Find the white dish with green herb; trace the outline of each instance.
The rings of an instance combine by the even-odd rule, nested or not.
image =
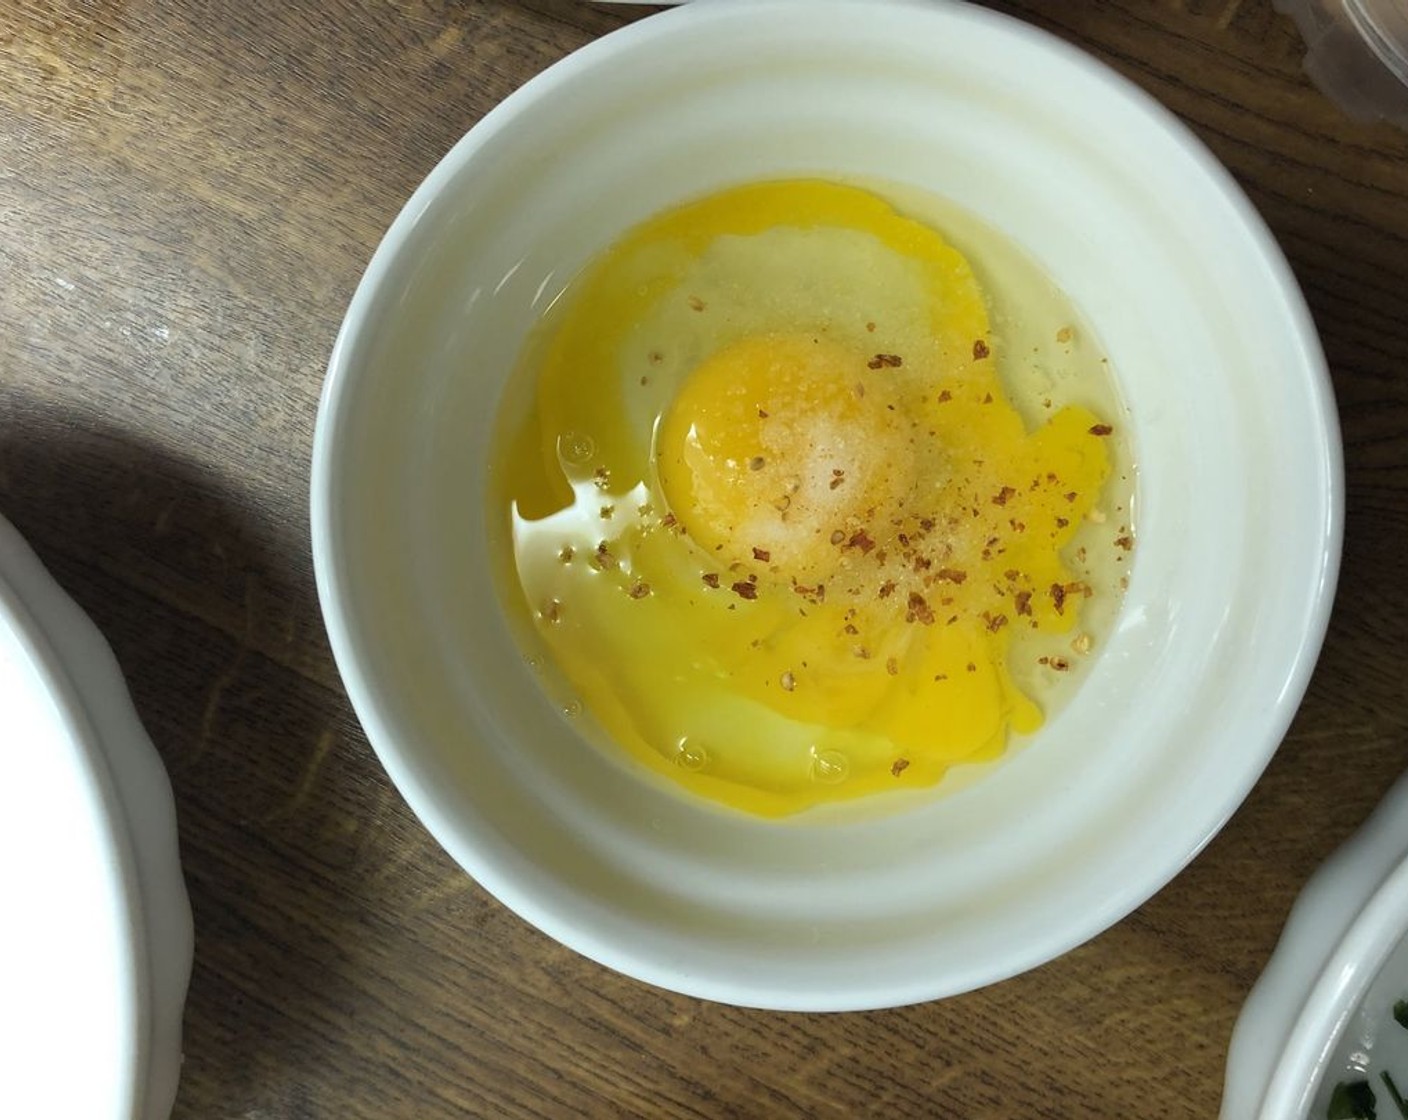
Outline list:
[[[1244,1005],[1231,1039],[1221,1120],[1408,1120],[1408,924],[1408,779],[1400,779],[1365,825],[1312,876],[1291,912],[1275,952]]]

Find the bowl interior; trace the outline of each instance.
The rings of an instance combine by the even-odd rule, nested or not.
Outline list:
[[[429,177],[388,234],[357,294],[331,362],[314,459],[315,561],[333,645],[355,706],[392,777],[438,839],[489,890],[553,936],[611,966],[666,987],[738,1003],[795,1008],[876,1007],[955,993],[1028,968],[1084,940],[1128,912],[1177,872],[1224,822],[1266,764],[1299,700],[1322,635],[1339,552],[1338,438],[1322,358],[1303,303],[1273,242],[1229,178],[1171,117],[1093,60],[1018,22],[962,5],[821,0],[799,20],[797,0],[723,0],[687,6],[629,27],[560,63],[487,116]],[[1033,742],[961,789],[887,813],[837,820],[754,821],[688,801],[583,743],[582,721],[563,716],[548,667],[522,651],[495,592],[484,505],[494,413],[526,332],[581,264],[629,225],[663,207],[728,183],[797,173],[885,179],[944,195],[1015,240],[1051,274],[1099,333],[1131,413],[1139,475],[1138,547],[1123,612],[1082,689]]]

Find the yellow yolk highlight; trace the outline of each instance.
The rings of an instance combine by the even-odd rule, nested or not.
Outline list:
[[[668,506],[687,527],[690,537],[717,561],[752,563],[758,551],[769,554],[769,564],[805,583],[828,577],[837,553],[828,538],[843,526],[861,524],[868,509],[894,508],[914,489],[914,464],[901,417],[874,394],[868,399],[853,351],[821,338],[775,335],[744,339],[706,360],[682,386],[659,432],[656,464]]]
[[[935,784],[956,763],[997,758],[1010,734],[1040,727],[1041,709],[1013,683],[1007,658],[1027,634],[1072,631],[1087,592],[1062,557],[1080,523],[1095,506],[1109,471],[1108,426],[1086,409],[1067,406],[1031,432],[1005,395],[983,295],[966,261],[939,235],[861,189],[809,181],[758,184],[725,191],[645,222],[610,249],[577,281],[532,357],[537,394],[506,455],[516,575],[537,627],[566,678],[598,724],[636,759],[699,794],[755,814],[778,815],[882,790]]]

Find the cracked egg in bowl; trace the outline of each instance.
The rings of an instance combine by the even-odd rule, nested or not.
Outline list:
[[[826,804],[936,786],[954,767],[999,759],[1012,741],[1039,729],[1107,634],[1133,562],[1135,469],[1113,375],[1088,325],[1030,261],[974,219],[917,192],[818,179],[747,182],[671,208],[628,231],[570,283],[530,335],[501,410],[499,444],[492,456],[489,535],[501,547],[501,593],[511,614],[530,618],[559,695],[617,751],[697,796],[753,814],[783,816]],[[951,238],[964,237],[984,267],[984,281]]]
[[[799,22],[795,0],[717,0],[644,19],[553,66],[475,126],[417,191],[371,261],[334,349],[314,446],[314,559],[334,652],[368,737],[411,807],[471,876],[532,923],[603,964],[667,988],[734,1003],[808,1010],[887,1006],[956,993],[1037,965],[1116,922],[1186,864],[1236,807],[1280,741],[1319,647],[1338,559],[1341,479],[1333,405],[1310,319],[1277,247],[1232,181],[1176,121],[1090,58],[1020,23],[967,6],[821,0]]]

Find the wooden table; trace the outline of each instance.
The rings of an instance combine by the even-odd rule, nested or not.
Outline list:
[[[0,7],[0,505],[110,638],[174,783],[197,936],[177,1118],[263,1120],[577,1116],[796,1117],[890,1116],[1211,1118],[1217,1112],[1228,1033],[1306,875],[1362,821],[1402,767],[1408,742],[1408,601],[1401,559],[1408,520],[1408,134],[1347,121],[1301,76],[1299,38],[1266,0],[1029,0],[997,4],[1101,56],[1180,114],[1238,176],[1286,249],[1317,317],[1332,366],[1346,437],[1349,516],[1342,586],[1326,649],[1293,732],[1244,806],[1188,870],[1141,909],[1089,944],[1027,975],[957,999],[886,1012],[832,1016],[767,1014],[718,1006],[648,988],[581,959],[533,930],[467,879],[430,839],[391,786],[354,720],[329,655],[313,590],[307,511],[309,452],[322,371],[344,307],[378,238],[414,186],[470,124],[523,81],[587,40],[650,11],[561,0],[9,0]]]

